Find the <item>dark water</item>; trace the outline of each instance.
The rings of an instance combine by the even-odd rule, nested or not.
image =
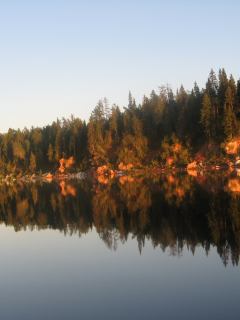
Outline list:
[[[240,292],[239,248],[240,242],[240,179],[235,172],[230,175],[222,172],[212,175],[199,175],[195,177],[187,174],[137,177],[125,177],[111,179],[103,178],[92,181],[71,181],[1,184],[0,189],[0,307],[1,319],[238,319],[240,310],[239,300]]]

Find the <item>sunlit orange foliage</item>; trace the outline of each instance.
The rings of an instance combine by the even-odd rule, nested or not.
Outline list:
[[[123,185],[124,185],[126,181],[133,182],[135,179],[132,177],[128,176],[124,176],[119,178],[119,182]]]
[[[65,160],[63,158],[59,160],[60,166],[59,171],[63,173],[65,171],[64,164]]]
[[[179,187],[177,188],[176,189],[177,195],[180,197],[184,196],[185,192],[183,188]]]
[[[166,163],[171,166],[172,165],[174,161],[173,157],[169,157],[166,159]]]
[[[74,157],[70,157],[67,161],[65,167],[68,168],[72,165],[73,165],[75,161],[74,162]]]
[[[66,190],[65,189],[66,185],[65,181],[61,181],[60,184],[61,189],[62,187],[61,194],[65,196],[66,196]]]
[[[228,182],[228,188],[233,192],[240,192],[240,181],[238,179],[234,178],[235,179],[230,179]]]
[[[130,163],[131,164],[125,165],[124,165],[122,161],[118,166],[119,170],[125,170],[130,169],[134,167],[134,165]]]
[[[173,175],[171,175],[167,177],[168,181],[170,184],[174,183],[175,179],[174,179]]]
[[[76,189],[70,185],[67,185],[67,193],[71,194],[72,196],[76,196]]]
[[[173,152],[179,152],[180,151],[182,147],[181,144],[177,143],[175,143],[173,148]]]
[[[98,176],[97,178],[99,183],[107,184],[109,181],[109,179],[104,176]]]
[[[67,185],[65,181],[62,180],[60,183],[60,186],[62,190],[61,189],[61,194],[65,196],[68,194],[70,194],[74,196],[76,196],[76,189],[69,184]]]
[[[198,175],[197,171],[195,170],[187,170],[188,174],[192,176],[197,177]]]

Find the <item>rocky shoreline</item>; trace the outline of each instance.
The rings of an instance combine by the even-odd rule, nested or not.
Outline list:
[[[226,144],[224,148],[227,156],[219,157],[220,153],[220,146],[215,143],[204,144],[195,155],[193,160],[191,163],[187,164],[185,168],[174,166],[172,157],[168,157],[165,165],[159,163],[144,166],[139,163],[139,164],[134,165],[130,163],[125,166],[121,161],[116,170],[113,170],[106,165],[92,168],[84,172],[80,171],[74,172],[75,159],[71,156],[68,160],[62,159],[59,162],[60,166],[54,173],[48,172],[41,174],[24,175],[20,174],[16,175],[10,174],[1,179],[3,181],[13,181],[17,180],[24,181],[33,181],[39,179],[46,181],[72,179],[76,179],[80,180],[95,177],[109,178],[130,175],[159,174],[181,172],[187,172],[191,175],[197,175],[202,173],[205,171],[212,171],[225,170],[231,173],[234,169],[240,174],[240,139],[236,139]]]
[[[188,168],[179,168],[173,167],[169,168],[155,167],[147,170],[137,169],[132,168],[127,170],[108,170],[107,166],[98,167],[97,169],[93,168],[85,172],[81,172],[65,174],[53,174],[49,172],[45,173],[40,176],[35,174],[31,175],[27,175],[19,177],[15,177],[15,176],[11,174],[0,180],[4,182],[12,181],[22,181],[27,182],[31,181],[40,180],[50,182],[53,180],[58,180],[75,179],[80,180],[92,178],[100,178],[100,180],[106,178],[111,178],[131,175],[135,175],[154,174],[154,175],[171,173],[184,172],[195,176],[203,174],[203,172],[212,171],[217,171],[221,170],[228,171],[230,174],[234,169],[240,174],[240,168],[239,164],[235,165],[208,166],[204,166],[200,164],[196,166],[191,166]]]

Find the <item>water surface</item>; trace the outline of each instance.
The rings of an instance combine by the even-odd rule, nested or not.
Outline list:
[[[93,181],[62,181],[1,184],[0,201],[0,248],[1,258],[0,295],[1,315],[3,319],[202,319],[237,319],[240,310],[238,299],[240,292],[239,256],[240,228],[240,178],[235,174],[218,173],[213,175],[199,175],[193,176],[185,174],[135,177],[127,176],[114,179],[100,178]]]

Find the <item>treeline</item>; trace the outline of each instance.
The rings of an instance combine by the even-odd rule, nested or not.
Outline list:
[[[149,98],[144,96],[141,104],[137,105],[130,92],[128,105],[122,112],[118,106],[114,105],[110,107],[106,98],[100,100],[92,112],[88,124],[73,115],[68,119],[63,118],[45,127],[20,130],[9,129],[8,133],[0,135],[0,170],[1,174],[24,172],[31,172],[55,168],[61,158],[75,157],[77,169],[83,170],[93,166],[107,165],[113,168],[117,166],[120,162],[138,164],[147,163],[146,155],[149,151],[160,148],[161,154],[156,157],[155,161],[163,163],[171,153],[175,161],[185,166],[190,160],[191,146],[199,145],[205,141],[221,143],[229,140],[240,133],[240,79],[236,83],[232,75],[228,78],[224,69],[220,69],[218,76],[211,70],[204,89],[200,89],[195,81],[192,91],[186,91],[182,85],[175,95],[169,85],[159,87],[159,92],[152,91]],[[180,148],[174,148],[178,143]]]
[[[16,174],[23,172],[33,173],[34,171],[55,169],[59,166],[58,161],[62,158],[68,158],[70,155],[75,157],[77,163],[81,163],[87,152],[87,127],[86,122],[72,116],[68,119],[62,118],[62,120],[58,120],[51,125],[41,128],[35,128],[20,130],[9,129],[8,133],[0,135],[0,173],[3,174],[11,173]]]

